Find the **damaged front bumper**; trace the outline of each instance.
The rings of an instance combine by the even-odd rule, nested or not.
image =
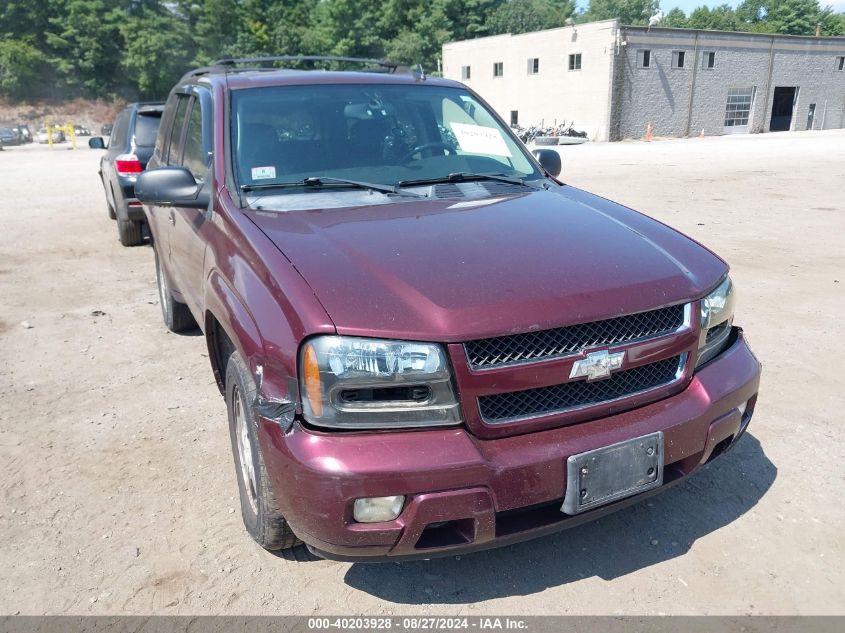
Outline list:
[[[492,440],[480,440],[461,428],[399,432],[339,433],[318,432],[295,422],[287,432],[275,422],[262,417],[259,436],[266,466],[280,509],[298,536],[318,555],[339,560],[370,561],[437,557],[509,544],[549,534],[599,517],[646,498],[678,482],[734,444],[744,432],[753,413],[760,377],[759,364],[739,331],[733,345],[697,373],[685,391],[661,401],[609,417],[549,430]],[[560,510],[567,484],[567,457],[662,430],[665,440],[663,486],[571,517]],[[351,515],[355,498],[405,494],[405,508],[395,520],[381,523],[356,523]]]

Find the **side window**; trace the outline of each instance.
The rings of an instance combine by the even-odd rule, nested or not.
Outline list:
[[[185,115],[190,99],[187,95],[178,95],[178,101],[177,108],[175,113],[166,151],[162,154],[162,163],[168,165],[175,165],[180,164],[181,158],[179,151],[180,144],[185,122]]]
[[[178,95],[172,94],[168,99],[162,114],[161,125],[156,137],[154,154],[159,157],[162,164],[165,164],[166,155],[166,151],[169,141],[168,133],[172,125],[174,111],[177,105]]]
[[[207,167],[207,154],[204,148],[203,140],[202,119],[202,111],[199,102],[192,100],[193,104],[187,124],[187,129],[184,147],[182,164],[192,173],[198,182],[205,179]]]
[[[113,148],[121,152],[125,150],[127,140],[129,116],[129,111],[124,109],[118,117],[114,124],[111,137],[109,143],[109,148]]]

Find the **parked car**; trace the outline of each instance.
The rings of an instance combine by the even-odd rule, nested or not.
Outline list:
[[[12,128],[6,127],[0,127],[0,147],[12,146],[17,145],[21,145],[23,141],[18,131]]]
[[[45,144],[50,142],[50,136],[52,136],[52,143],[60,143],[65,141],[65,136],[63,131],[55,129],[51,130],[49,135],[45,126],[39,129],[36,138],[37,143]]]
[[[244,526],[267,549],[291,548],[301,540],[317,555],[344,560],[432,557],[502,545],[554,532],[606,514],[674,485],[735,445],[747,428],[756,404],[761,369],[740,328],[733,325],[735,294],[726,263],[705,247],[651,218],[560,181],[560,154],[545,148],[532,155],[481,97],[459,82],[403,73],[391,64],[363,72],[254,71],[229,61],[184,76],[167,99],[155,152],[135,185],[151,229],[163,320],[173,332],[199,326],[205,338],[213,373],[225,401]]]
[[[99,174],[104,187],[109,217],[117,220],[118,238],[125,247],[144,243],[145,218],[141,204],[136,198],[134,190],[137,177],[145,168],[152,153],[164,105],[163,103],[133,103],[120,112],[113,126],[106,152],[101,159]],[[89,141],[89,146],[96,149],[106,149],[103,137],[92,137]]]
[[[110,136],[112,132],[113,128],[113,124],[104,124],[101,128],[101,134],[104,136]]]
[[[74,134],[77,136],[91,136],[91,131],[85,127],[80,125],[74,125]]]
[[[17,129],[22,139],[22,143],[33,143],[33,135],[27,124],[19,124],[12,129]]]

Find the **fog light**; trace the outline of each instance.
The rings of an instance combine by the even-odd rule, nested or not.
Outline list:
[[[403,495],[381,497],[363,498],[356,499],[354,503],[353,516],[356,522],[367,523],[390,521],[398,517],[402,509],[405,498]]]

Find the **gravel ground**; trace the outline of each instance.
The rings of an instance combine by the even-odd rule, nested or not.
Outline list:
[[[241,525],[223,401],[214,385],[202,338],[169,334],[160,321],[151,248],[121,248],[96,174],[99,152],[30,146],[0,151],[0,360],[0,613],[5,614],[351,614],[654,614],[845,613],[843,437],[845,379],[836,364],[845,356],[845,131],[833,131],[562,147],[565,180],[644,211],[694,237],[730,260],[739,293],[738,318],[764,365],[762,390],[750,432],[733,452],[666,494],[602,520],[547,538],[502,549],[441,560],[370,565],[277,557],[254,546]]]

